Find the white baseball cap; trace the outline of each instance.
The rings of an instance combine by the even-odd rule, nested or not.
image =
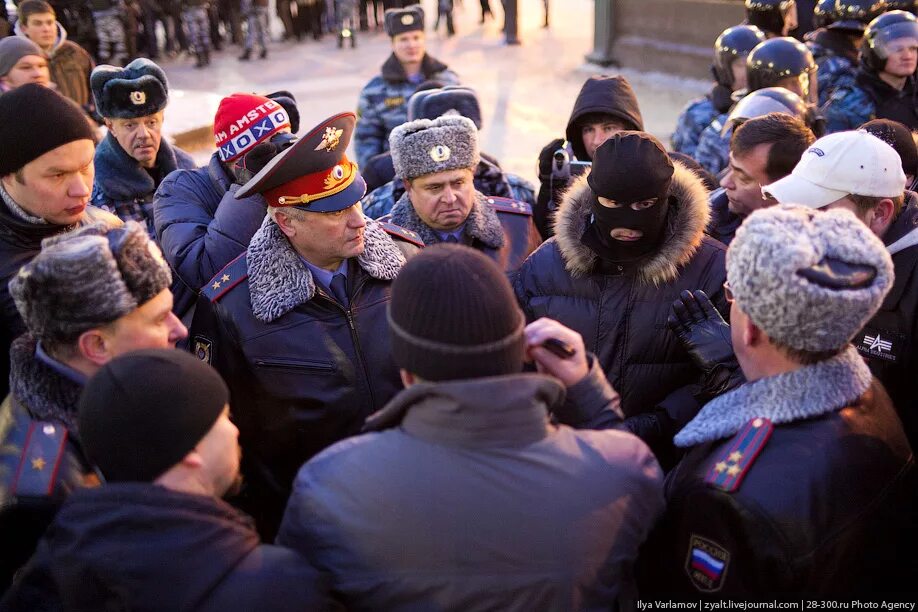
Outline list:
[[[833,133],[818,139],[805,152],[791,174],[771,184],[762,187],[763,194],[772,197],[782,204],[795,204],[815,209],[824,207],[849,195],[893,198],[904,194],[906,179],[898,153],[888,144],[863,130]]]

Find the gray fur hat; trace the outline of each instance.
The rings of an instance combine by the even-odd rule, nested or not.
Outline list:
[[[848,210],[830,210],[822,212],[795,206],[777,206],[753,212],[739,228],[727,254],[727,278],[737,304],[769,337],[795,349],[817,352],[839,349],[849,342],[876,312],[891,287],[894,278],[892,261],[882,242]]]
[[[137,222],[129,221],[122,227],[112,228],[103,223],[93,224],[43,241],[41,252],[21,269],[8,285],[18,310],[30,332],[39,340],[56,344],[72,344],[85,331],[112,322],[147,302],[171,284],[171,272],[158,247]]]
[[[480,157],[477,128],[472,120],[455,114],[448,114],[433,120],[419,119],[402,124],[394,129],[389,138],[391,155],[396,175],[404,181],[428,174],[456,169],[477,167]]]

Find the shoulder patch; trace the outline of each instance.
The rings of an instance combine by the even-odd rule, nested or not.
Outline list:
[[[731,441],[727,443],[722,453],[718,456],[705,478],[705,483],[712,487],[725,492],[733,492],[738,489],[744,477],[768,441],[774,429],[774,425],[769,419],[758,417],[749,421]]]
[[[226,266],[201,289],[201,293],[207,297],[212,302],[216,302],[221,298],[230,290],[246,279],[248,275],[246,255],[243,253]]]
[[[400,226],[387,221],[377,220],[377,223],[389,234],[421,248],[426,246],[420,236],[416,233]]]
[[[24,442],[19,464],[10,489],[11,494],[22,496],[45,497],[53,494],[57,473],[65,452],[68,430],[62,425],[45,421],[33,421],[30,425]]]
[[[532,216],[532,207],[527,203],[508,198],[490,196],[485,199],[497,212],[517,214],[528,216]]]
[[[691,534],[684,568],[691,582],[701,592],[715,592],[721,589],[728,570],[730,559],[730,552],[724,547],[709,539],[697,535]]]

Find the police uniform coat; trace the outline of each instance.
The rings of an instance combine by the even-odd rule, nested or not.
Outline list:
[[[373,78],[361,91],[358,102],[358,121],[354,136],[354,140],[358,166],[362,167],[368,164],[370,158],[389,149],[388,137],[393,129],[407,121],[407,101],[421,82],[414,83],[409,80],[402,65],[393,53],[383,64],[381,74]],[[444,64],[425,53],[420,66],[424,81],[435,80],[445,85],[459,85],[459,77]]]
[[[202,359],[211,361],[227,382],[235,421],[239,428],[247,487],[239,503],[255,517],[264,538],[272,540],[297,470],[304,461],[334,442],[359,432],[365,417],[383,406],[401,387],[398,370],[391,358],[386,314],[391,282],[417,246],[390,237],[378,222],[368,221],[364,235],[366,247],[362,255],[348,261],[347,285],[350,305],[345,307],[317,286],[310,271],[274,222],[267,217],[243,255],[218,273],[207,287],[197,307],[191,333],[191,347]]]
[[[475,190],[473,204],[464,226],[463,243],[480,251],[494,261],[505,272],[514,272],[542,241],[532,220],[532,211],[528,204],[502,198],[490,198]],[[419,235],[426,246],[442,242],[440,236],[420,219],[406,191],[393,208],[391,214],[382,218]]]
[[[556,320],[582,334],[587,350],[596,354],[611,384],[622,396],[622,409],[626,417],[654,413],[668,395],[696,381],[701,374],[666,323],[673,302],[682,290],[704,289],[722,313],[727,313],[722,287],[725,280],[725,246],[703,234],[710,217],[706,191],[698,176],[676,161],[670,195],[673,199],[661,244],[655,252],[633,264],[602,269],[598,256],[580,240],[588,227],[594,195],[583,175],[565,195],[558,210],[555,236],[541,245],[522,265],[515,281],[515,292],[529,322],[545,316]],[[668,437],[692,417],[698,406],[680,401],[656,415],[665,420],[675,419],[678,425]],[[656,452],[670,445],[664,432],[654,441],[649,431],[637,431]],[[672,413],[686,407],[688,415]]]
[[[904,88],[900,91],[882,80],[876,72],[861,66],[858,70],[854,79],[843,80],[830,95],[825,110],[828,133],[856,129],[868,121],[879,118],[890,119],[902,123],[911,130],[918,130],[918,89],[914,75],[907,78]]]
[[[641,595],[688,593],[718,596],[791,593],[833,597],[861,593],[887,593],[910,589],[914,580],[913,551],[915,470],[911,450],[887,395],[855,350],[849,346],[841,355],[818,364],[746,384],[711,401],[676,438],[676,443],[691,449],[666,479],[667,512],[642,554]]]

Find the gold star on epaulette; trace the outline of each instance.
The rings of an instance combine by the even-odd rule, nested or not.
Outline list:
[[[215,291],[216,290],[220,288],[221,284],[219,281],[215,281],[212,285],[212,287]]]
[[[727,465],[725,462],[721,461],[722,462],[718,462],[715,466],[715,470],[719,473],[724,471],[727,470]]]
[[[735,464],[730,466],[727,470],[728,475],[731,476],[735,476],[741,471],[738,465]]]
[[[729,461],[732,462],[736,463],[738,462],[742,459],[743,455],[742,453],[738,451],[733,451],[729,456]]]
[[[223,274],[220,281],[227,282],[230,280],[230,276],[227,274]]]
[[[41,457],[39,457],[31,460],[32,468],[37,471],[42,471],[46,464],[45,460]]]

